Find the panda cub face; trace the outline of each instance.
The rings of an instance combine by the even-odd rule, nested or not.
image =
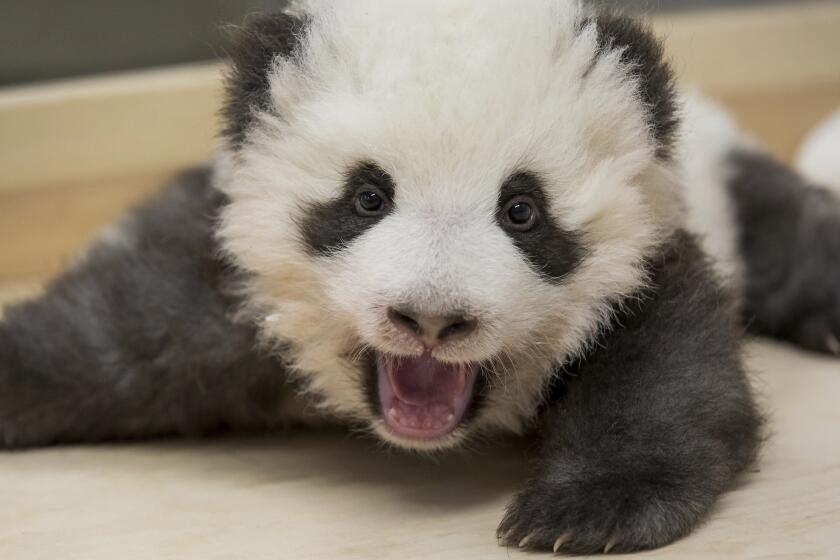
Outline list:
[[[247,304],[266,340],[281,346],[295,373],[327,412],[359,422],[389,442],[409,448],[432,449],[455,445],[473,433],[495,429],[520,431],[533,416],[557,366],[582,353],[608,319],[615,303],[644,284],[644,259],[676,220],[676,203],[667,152],[674,125],[671,82],[657,45],[640,27],[624,20],[592,16],[571,0],[382,2],[340,0],[297,5],[291,13],[261,17],[244,31],[228,84],[226,168],[218,180],[231,201],[223,213],[219,234],[227,254],[248,273]]]

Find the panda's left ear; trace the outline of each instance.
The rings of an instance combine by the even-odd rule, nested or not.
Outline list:
[[[657,145],[657,156],[662,159],[668,159],[671,154],[679,123],[674,75],[664,55],[664,48],[648,26],[630,17],[616,13],[604,12],[585,19],[584,25],[594,23],[597,31],[600,55],[617,50],[621,52],[620,60],[627,68],[633,79],[637,81],[641,100],[644,104],[653,138]]]
[[[225,82],[226,97],[223,111],[224,125],[224,135],[231,147],[235,149],[241,145],[249,126],[253,123],[255,111],[266,110],[270,107],[269,72],[278,58],[290,58],[295,54],[305,33],[307,23],[305,17],[285,12],[255,14],[246,21],[244,26],[235,30],[228,50],[231,66]]]

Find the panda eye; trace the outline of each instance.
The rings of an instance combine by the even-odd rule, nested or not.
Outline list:
[[[537,217],[537,213],[536,206],[531,198],[527,196],[517,196],[510,200],[505,206],[503,215],[507,226],[511,229],[516,231],[525,232],[531,230],[536,223]]]
[[[387,204],[385,195],[378,189],[370,185],[366,185],[357,192],[355,200],[355,208],[358,215],[368,217],[375,216],[379,216],[387,210]]]

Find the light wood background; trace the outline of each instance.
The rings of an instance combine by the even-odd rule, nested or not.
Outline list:
[[[525,475],[525,450],[510,442],[496,449],[434,462],[380,451],[373,444],[336,434],[291,433],[271,438],[64,448],[0,455],[0,559],[90,559],[451,558],[525,558],[533,556],[498,548],[492,535],[508,498]],[[34,292],[42,281],[69,261],[96,231],[179,169],[203,161],[212,153],[220,95],[219,65],[202,65],[0,91],[0,304]],[[656,558],[840,558],[840,363],[763,342],[752,346],[749,363],[771,420],[772,435],[758,469],[722,501],[709,522],[688,539],[645,556]],[[779,157],[790,161],[807,130],[840,104],[840,6],[836,3],[791,3],[758,11],[729,10],[657,18],[653,25],[664,38],[683,83],[696,85],[724,102]]]

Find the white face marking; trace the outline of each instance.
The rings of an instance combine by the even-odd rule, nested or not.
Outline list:
[[[253,276],[248,290],[251,312],[260,318],[266,340],[288,343],[296,371],[310,383],[330,412],[363,421],[389,442],[419,448],[455,445],[472,431],[494,429],[521,430],[533,414],[554,363],[581,352],[609,317],[612,302],[644,284],[643,259],[678,219],[670,171],[656,158],[636,86],[614,52],[600,56],[594,26],[580,27],[583,13],[578,2],[564,0],[383,2],[376,0],[307,3],[313,26],[296,61],[278,60],[270,75],[273,110],[260,114],[242,149],[229,159],[223,187],[232,201],[223,214],[220,236],[228,253]],[[484,406],[473,420],[442,441],[412,444],[389,434],[365,400],[364,371],[353,358],[361,346],[399,355],[418,354],[423,348],[393,330],[385,316],[387,307],[406,302],[431,314],[464,308],[479,317],[481,328],[461,342],[434,350],[438,360],[492,364]],[[552,220],[582,237],[588,255],[563,282],[549,282],[534,269],[495,221],[500,188],[509,175],[521,169],[538,174],[546,191]],[[342,197],[346,172],[364,160],[377,163],[395,182],[394,211],[332,256],[311,256],[299,231],[310,207]]]

